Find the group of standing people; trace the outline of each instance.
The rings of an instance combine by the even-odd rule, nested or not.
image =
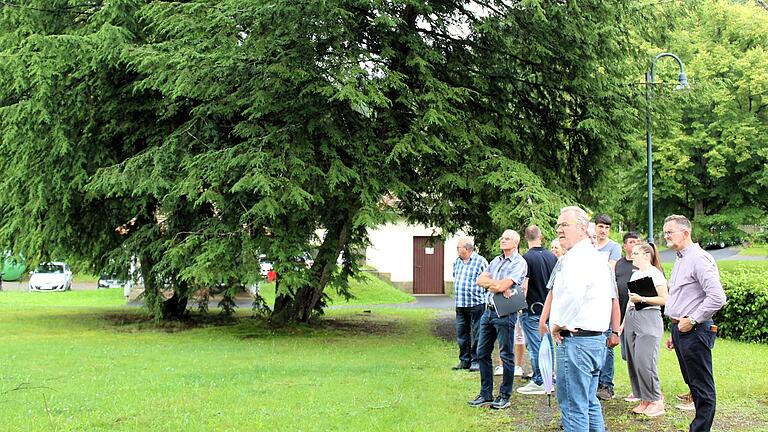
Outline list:
[[[691,393],[677,396],[682,402],[677,408],[696,410],[690,431],[709,431],[714,419],[716,397],[711,355],[716,333],[712,317],[726,301],[714,259],[691,239],[691,223],[685,216],[668,216],[664,223],[664,237],[667,247],[675,251],[677,257],[668,283],[653,243],[643,243],[633,231],[624,235],[623,246],[626,256],[621,258],[621,246],[608,238],[612,220],[606,215],[598,215],[592,223],[584,210],[576,206],[563,208],[557,221],[557,237],[549,250],[542,248],[542,231],[535,225],[528,226],[524,234],[530,250],[523,255],[518,254],[520,235],[512,230],[506,230],[498,241],[502,252],[489,263],[476,252],[472,238],[460,238],[454,268],[454,291],[456,302],[456,328],[461,360],[454,369],[480,370],[480,393],[469,405],[503,409],[510,406],[515,363],[513,336],[516,324],[522,326],[533,372],[530,382],[516,391],[526,395],[544,394],[543,379],[537,361],[542,338],[555,342],[557,396],[564,431],[605,431],[600,399],[613,399],[614,347],[621,344],[621,355],[626,360],[632,393],[624,400],[637,403],[632,412],[654,418],[665,414],[665,405],[658,374],[658,356],[664,329],[662,313],[670,317],[671,325],[667,348],[676,352],[682,375]],[[527,305],[520,313],[499,318],[490,297],[498,292],[509,298],[514,290],[524,290]],[[491,353],[497,341],[504,371],[497,398],[492,397],[494,387]],[[639,284],[654,287],[651,294],[630,291]]]

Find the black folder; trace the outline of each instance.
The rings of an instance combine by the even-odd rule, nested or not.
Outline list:
[[[495,308],[498,317],[504,317],[516,313],[520,310],[527,307],[525,294],[521,287],[512,287],[512,296],[508,299],[503,296],[503,293],[496,293],[492,296],[491,301]]]
[[[645,277],[632,281],[628,282],[628,291],[643,297],[654,297],[658,295],[656,288],[651,277]],[[653,305],[643,302],[639,302],[634,304],[636,310],[640,310]]]

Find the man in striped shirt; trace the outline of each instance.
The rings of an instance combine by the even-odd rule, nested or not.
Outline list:
[[[474,242],[471,238],[463,237],[458,240],[457,251],[458,256],[453,266],[454,293],[456,316],[456,326],[457,342],[459,346],[459,364],[453,367],[454,370],[465,369],[472,371],[479,371],[477,360],[477,339],[479,322],[485,309],[485,290],[477,285],[477,278],[488,268],[488,262],[474,250]]]

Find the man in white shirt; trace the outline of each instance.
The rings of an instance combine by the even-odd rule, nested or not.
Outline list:
[[[605,430],[601,407],[596,395],[599,375],[606,356],[606,332],[612,323],[613,328],[619,328],[618,318],[611,314],[615,289],[611,267],[605,258],[592,246],[587,231],[590,219],[580,207],[565,207],[561,211],[557,226],[558,239],[562,247],[568,252],[558,263],[548,284],[550,294],[542,318],[549,317],[552,336],[557,343],[557,397],[561,411],[563,427],[566,432],[586,430],[600,432]],[[611,333],[608,339],[608,346],[618,345],[618,333]]]

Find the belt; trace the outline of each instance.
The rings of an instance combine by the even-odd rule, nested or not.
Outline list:
[[[577,328],[576,331],[572,332],[568,330],[561,330],[560,335],[563,337],[582,337],[599,336],[605,333],[600,331],[582,330]]]
[[[713,324],[709,326],[709,330],[714,333],[717,333],[718,327],[718,326]],[[679,320],[672,318],[671,321],[674,324],[678,324],[679,322]]]
[[[493,311],[495,311],[495,307],[491,304],[490,303],[486,303],[486,309]]]

